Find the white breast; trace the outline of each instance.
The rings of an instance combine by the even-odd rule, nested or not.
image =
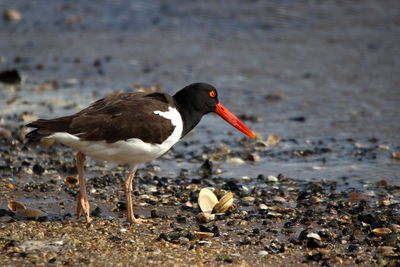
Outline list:
[[[138,164],[147,162],[157,158],[166,152],[176,143],[180,140],[183,129],[183,122],[180,113],[175,108],[169,107],[169,111],[154,111],[154,113],[165,118],[170,120],[173,126],[175,127],[171,135],[161,144],[154,144],[146,143],[139,139],[133,138],[127,140],[108,143],[105,141],[81,141],[79,137],[65,132],[57,132],[45,138],[53,139],[63,144],[71,147],[97,159],[118,163]]]

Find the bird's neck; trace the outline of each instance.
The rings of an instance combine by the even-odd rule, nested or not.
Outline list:
[[[200,121],[203,115],[203,113],[199,111],[189,102],[180,100],[179,97],[177,98],[174,96],[176,103],[177,108],[181,115],[183,123],[183,129],[181,137],[182,138],[194,128]]]

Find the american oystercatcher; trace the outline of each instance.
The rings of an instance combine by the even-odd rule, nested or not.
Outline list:
[[[129,164],[131,168],[125,182],[125,190],[127,205],[127,221],[133,223],[140,223],[144,221],[134,217],[131,193],[133,181],[138,164],[152,161],[165,153],[199,123],[203,115],[214,111],[229,123],[253,139],[255,135],[234,115],[218,101],[218,93],[213,86],[203,83],[194,83],[183,88],[173,96],[163,93],[116,93],[95,102],[88,107],[73,115],[48,120],[44,119],[36,120],[26,126],[37,128],[26,135],[30,141],[36,141],[42,139],[51,139],[78,150],[76,160],[80,190],[77,203],[77,217],[84,213],[87,223],[91,221],[89,203],[85,185],[84,170],[85,154],[97,159],[116,163]]]

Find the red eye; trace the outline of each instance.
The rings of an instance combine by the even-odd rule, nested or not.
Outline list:
[[[213,91],[209,91],[208,93],[211,98],[215,98],[217,94],[215,90],[211,90]]]

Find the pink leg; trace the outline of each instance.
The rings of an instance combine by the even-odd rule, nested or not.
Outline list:
[[[127,221],[130,223],[135,223],[142,224],[146,222],[147,221],[139,218],[135,218],[133,210],[133,205],[132,198],[131,194],[133,185],[133,181],[137,167],[135,166],[133,167],[132,167],[125,181],[125,192],[127,204]]]
[[[90,209],[87,192],[86,191],[86,183],[84,175],[84,166],[85,156],[82,152],[78,152],[77,154],[76,161],[78,173],[78,177],[80,188],[80,192],[78,196],[77,206],[77,210],[76,210],[78,219],[81,215],[81,210],[85,216],[88,223],[91,221],[90,214]]]

